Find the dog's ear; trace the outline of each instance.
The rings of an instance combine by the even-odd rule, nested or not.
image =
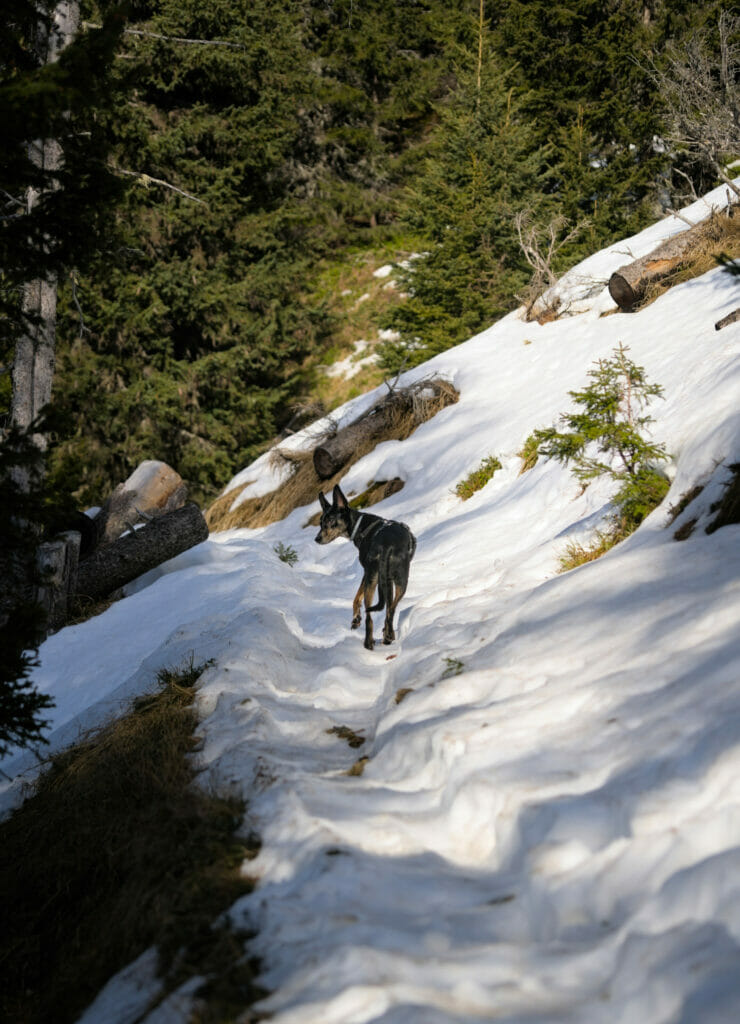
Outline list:
[[[348,502],[341,490],[338,484],[333,488],[333,503],[336,508],[344,509],[348,508]]]
[[[324,512],[328,511],[331,507],[325,496],[323,492],[319,491],[318,496],[322,510]]]

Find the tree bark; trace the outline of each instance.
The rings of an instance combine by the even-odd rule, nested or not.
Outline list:
[[[313,452],[313,462],[315,471],[320,480],[330,479],[352,458],[357,459],[357,453],[370,451],[379,442],[392,437],[402,439],[409,436],[417,426],[433,416],[442,408],[457,401],[458,395],[453,387],[441,378],[436,378],[392,391],[372,409],[315,448]]]
[[[715,323],[715,330],[720,330],[739,320],[740,320],[740,307]]]
[[[106,596],[144,573],[207,539],[209,531],[200,508],[192,502],[183,507],[154,519],[143,527],[126,535],[110,545],[98,549],[89,557],[79,564],[75,594],[90,599],[98,599]]]
[[[22,310],[27,329],[16,343],[13,368],[10,419],[14,426],[25,428],[35,420],[51,398],[55,358],[57,275],[51,272],[48,276],[28,282],[23,291]],[[79,5],[77,0],[63,0],[56,8],[48,28],[40,22],[37,49],[40,65],[56,62],[61,52],[75,37],[79,26]],[[54,139],[39,139],[29,144],[30,159],[37,167],[52,174],[62,166],[63,156],[61,145]],[[37,206],[41,193],[30,187],[26,199],[28,214]],[[46,448],[46,438],[37,434],[33,439],[41,451]]]
[[[644,298],[649,285],[664,278],[680,265],[691,249],[699,243],[703,236],[711,234],[712,224],[716,223],[713,216],[668,239],[647,255],[621,267],[611,275],[608,285],[610,295],[622,311],[629,312]]]
[[[54,538],[54,540],[40,545],[37,554],[37,567],[41,581],[37,593],[38,602],[45,611],[46,617],[44,636],[54,632],[66,624],[69,600],[75,592],[81,539],[80,533],[76,531],[67,531]]]

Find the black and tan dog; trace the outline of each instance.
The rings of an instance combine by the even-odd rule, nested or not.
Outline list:
[[[364,575],[353,602],[353,616],[351,628],[357,628],[361,620],[361,605],[364,597],[365,611],[365,647],[371,651],[374,646],[372,612],[386,609],[383,642],[389,645],[395,638],[393,619],[395,610],[407,587],[410,563],[416,549],[416,539],[405,524],[353,509],[337,484],[333,491],[333,501],[331,505],[321,491],[318,495],[322,510],[319,532],[315,539],[317,543],[326,544],[342,536],[353,541],[357,548]],[[378,604],[372,604],[376,586],[378,590]]]

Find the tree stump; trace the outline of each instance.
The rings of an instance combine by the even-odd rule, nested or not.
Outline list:
[[[47,635],[56,631],[66,623],[69,599],[75,593],[81,538],[80,532],[68,531],[57,536],[53,540],[40,545],[37,552],[37,569],[41,581],[37,589],[37,600],[44,610],[46,615],[45,631]]]
[[[180,476],[164,462],[153,460],[144,460],[126,481],[118,485],[106,502],[95,521],[98,533],[100,547],[116,541],[125,531],[143,518],[165,514],[184,505],[187,495],[187,487]]]

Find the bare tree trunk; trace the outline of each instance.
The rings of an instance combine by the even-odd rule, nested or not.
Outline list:
[[[16,427],[25,428],[35,420],[43,408],[50,401],[55,357],[57,274],[51,273],[45,277],[28,282],[25,286],[22,309],[27,328],[16,344],[12,380],[11,421]],[[63,0],[57,5],[49,26],[39,22],[38,54],[41,64],[56,62],[61,52],[73,39],[79,28],[79,5],[77,0]],[[30,144],[29,152],[32,162],[41,169],[52,173],[61,168],[63,159],[62,147],[55,139],[37,140]],[[40,193],[30,188],[27,195],[27,210],[29,214],[39,201]],[[46,447],[46,439],[39,435],[35,440],[41,451]]]

